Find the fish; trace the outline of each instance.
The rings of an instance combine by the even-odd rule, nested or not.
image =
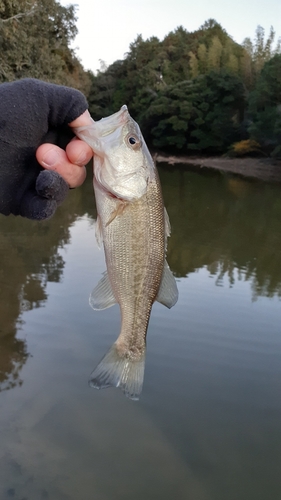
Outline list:
[[[142,390],[144,375],[147,330],[153,304],[156,300],[170,309],[178,301],[178,291],[176,281],[166,261],[167,239],[170,234],[170,224],[168,215],[164,205],[158,173],[139,126],[130,115],[127,106],[123,105],[119,111],[98,121],[94,121],[86,127],[78,127],[74,130],[76,135],[90,146],[94,152],[93,183],[97,209],[96,238],[100,247],[103,243],[107,271],[91,293],[89,301],[93,310],[103,310],[118,303],[121,311],[121,330],[118,338],[91,374],[89,382],[90,386],[99,389],[118,386],[129,399],[138,400]]]

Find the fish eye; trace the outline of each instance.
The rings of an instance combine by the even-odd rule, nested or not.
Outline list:
[[[136,135],[129,133],[126,138],[127,140],[128,145],[133,149],[135,150],[139,149],[141,144],[139,139]]]

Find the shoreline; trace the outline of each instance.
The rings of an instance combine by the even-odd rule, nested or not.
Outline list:
[[[209,168],[225,172],[241,175],[248,178],[253,178],[268,182],[281,182],[281,160],[269,158],[236,158],[214,157],[192,157],[167,155],[156,153],[153,156],[155,163],[167,163],[170,165],[174,165],[178,164],[189,165],[199,168]]]

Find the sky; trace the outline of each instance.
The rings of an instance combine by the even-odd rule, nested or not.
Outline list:
[[[139,33],[145,39],[156,35],[161,41],[169,32],[174,30],[181,25],[188,31],[193,31],[199,28],[208,18],[213,18],[221,25],[236,42],[241,43],[247,36],[254,40],[256,27],[261,24],[268,36],[271,24],[276,32],[276,40],[281,34],[281,0],[145,0],[60,0],[61,5],[77,4],[77,27],[79,32],[72,46],[77,49],[76,54],[80,59],[85,69],[95,72],[100,68],[100,59],[108,65],[118,59],[122,59],[129,49],[129,45],[135,40]]]

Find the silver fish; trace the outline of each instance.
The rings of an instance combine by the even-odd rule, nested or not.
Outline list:
[[[89,126],[75,129],[76,135],[90,145],[94,152],[94,187],[97,209],[96,237],[100,245],[103,241],[107,270],[90,296],[90,305],[97,310],[107,309],[118,302],[121,312],[121,331],[117,340],[92,373],[90,377],[90,385],[98,389],[114,386],[121,388],[125,395],[132,399],[138,399],[143,386],[147,329],[153,303],[157,301],[170,308],[175,304],[178,298],[177,285],[165,259],[167,238],[170,234],[170,225],[168,216],[163,204],[161,189],[157,171],[137,123],[130,117],[127,106],[123,105],[120,111]]]

